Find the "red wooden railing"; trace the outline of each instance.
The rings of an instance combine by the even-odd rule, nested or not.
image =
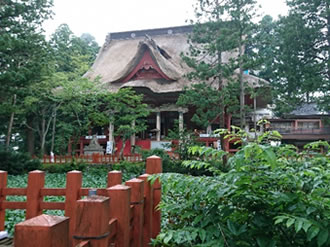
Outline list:
[[[78,162],[81,162],[91,164],[113,164],[117,163],[121,160],[119,155],[105,155],[94,153],[95,154],[85,155],[79,155],[74,156],[68,155],[56,155],[52,156],[48,155],[44,155],[42,160],[43,164],[63,164],[70,163],[74,160]],[[141,162],[143,157],[139,154],[131,154],[129,155],[125,155],[123,156],[123,160],[131,162]]]
[[[122,174],[118,171],[108,172],[107,188],[95,188],[97,196],[80,199],[84,196],[87,196],[91,188],[82,188],[82,173],[78,171],[72,171],[67,174],[66,188],[45,188],[45,173],[41,171],[30,172],[28,176],[28,184],[26,188],[7,188],[7,172],[0,170],[0,231],[4,230],[5,214],[5,209],[26,209],[26,221],[16,225],[15,230],[15,247],[28,246],[29,239],[32,235],[40,240],[38,246],[48,246],[56,234],[67,231],[67,245],[64,243],[66,236],[62,236],[64,239],[60,246],[116,246],[120,247],[137,246],[149,246],[150,239],[156,237],[160,230],[160,212],[157,208],[161,198],[161,186],[158,180],[151,185],[148,180],[149,174],[162,173],[162,160],[156,156],[152,156],[146,159],[146,174],[140,176],[136,179],[132,179],[122,185]],[[48,219],[41,213],[47,209],[64,210],[69,222],[66,226],[61,217]],[[42,199],[46,196],[65,196],[65,202],[46,202]],[[7,201],[5,197],[11,195],[26,196],[26,202]],[[40,231],[40,224],[54,228],[44,235]],[[57,228],[63,228],[56,231],[53,225],[59,222]]]

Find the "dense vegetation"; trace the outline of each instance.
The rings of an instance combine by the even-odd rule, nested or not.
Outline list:
[[[210,171],[213,176],[194,176],[172,173],[161,175],[164,193],[163,201],[160,207],[163,215],[163,224],[162,231],[154,243],[163,246],[260,246],[329,246],[330,242],[329,230],[330,224],[330,157],[315,151],[322,145],[329,147],[328,143],[320,142],[309,146],[309,150],[298,154],[294,146],[273,147],[266,144],[249,143],[236,154],[228,160],[227,166],[228,172],[224,172],[222,166],[214,166],[210,161],[214,158],[218,159],[225,153],[202,147],[194,147],[189,150],[198,159],[184,162],[185,166]]]

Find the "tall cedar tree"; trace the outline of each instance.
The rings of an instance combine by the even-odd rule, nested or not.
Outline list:
[[[43,35],[41,27],[42,22],[50,17],[52,13],[49,8],[52,6],[52,0],[36,0],[24,1],[2,0],[0,3],[0,92],[1,90],[0,104],[1,122],[6,122],[0,133],[6,135],[6,148],[10,144],[12,129],[14,125],[15,114],[19,111],[18,105],[21,103],[24,92],[24,88],[29,84],[33,82],[39,81],[42,73],[49,57],[48,55],[47,44]]]
[[[247,61],[244,52],[244,46],[247,41],[253,26],[251,20],[255,14],[254,9],[255,1],[251,0],[242,0],[238,1],[232,0],[216,0],[212,1],[200,0],[196,5],[195,12],[197,21],[194,26],[194,30],[190,38],[190,53],[184,54],[183,58],[189,66],[193,68],[193,72],[188,74],[188,78],[200,82],[200,84],[195,84],[182,95],[178,100],[178,104],[192,106],[196,108],[196,113],[191,120],[204,128],[219,116],[220,128],[224,128],[224,114],[225,110],[228,112],[234,111],[236,100],[235,90],[228,90],[227,85],[234,81],[239,82],[240,92],[240,119],[241,125],[245,125],[245,104],[244,100],[245,92],[245,83],[243,80],[243,71],[248,68]],[[228,55],[232,55],[229,60]],[[205,97],[199,97],[205,94]]]
[[[311,39],[311,45],[304,50],[306,59],[305,63],[308,70],[307,73],[310,73],[311,80],[319,86],[318,95],[319,93],[318,101],[323,109],[330,111],[330,38],[330,0],[288,0],[287,3],[291,8],[290,13],[300,16],[305,22],[304,28],[309,28],[312,37],[303,36],[302,38]],[[315,71],[310,71],[309,67],[316,67]]]

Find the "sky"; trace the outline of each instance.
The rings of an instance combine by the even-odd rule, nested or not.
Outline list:
[[[67,23],[76,36],[80,36],[83,33],[89,33],[94,36],[100,47],[104,43],[106,36],[109,32],[116,32],[158,28],[185,25],[189,23],[185,22],[193,18],[193,5],[197,0],[54,0],[54,6],[52,10],[55,14],[53,19],[45,22],[44,27],[47,36],[50,36],[60,24]],[[257,0],[261,6],[261,14],[268,14],[276,18],[279,14],[284,15],[288,12],[285,4],[285,0]]]

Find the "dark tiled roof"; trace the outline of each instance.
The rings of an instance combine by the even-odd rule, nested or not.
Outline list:
[[[180,26],[163,28],[151,29],[141,30],[131,31],[121,32],[109,33],[107,37],[107,41],[108,39],[112,40],[127,39],[139,37],[145,37],[146,35],[151,36],[164,35],[169,34],[169,35],[173,34],[182,33],[188,33],[192,32],[194,26],[190,25],[186,25],[188,26]]]
[[[322,116],[326,115],[330,115],[330,112],[326,112],[319,110],[316,103],[305,103],[298,107],[289,114],[291,116],[303,116],[318,115]]]

